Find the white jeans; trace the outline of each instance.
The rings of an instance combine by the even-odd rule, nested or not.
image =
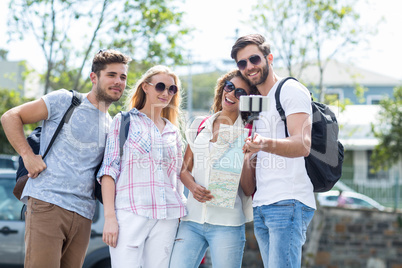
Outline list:
[[[111,263],[113,268],[123,268],[127,267],[134,268],[161,268],[169,266],[169,261],[177,230],[178,223],[178,219],[166,220],[161,220],[149,219],[124,210],[117,210],[116,215],[119,226],[119,233],[116,248],[110,247]]]

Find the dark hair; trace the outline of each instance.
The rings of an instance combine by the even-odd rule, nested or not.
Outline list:
[[[222,110],[222,97],[224,89],[225,83],[225,81],[229,81],[235,77],[239,77],[240,78],[247,83],[250,87],[250,95],[260,95],[260,94],[257,88],[249,83],[249,81],[242,76],[240,71],[237,69],[230,71],[227,73],[218,78],[215,88],[215,93],[214,100],[213,104],[211,108],[212,112],[215,113]],[[243,112],[242,114],[242,118],[245,123],[246,117],[243,117]]]
[[[235,60],[237,63],[237,55],[238,51],[244,48],[249,45],[257,45],[260,51],[265,55],[267,55],[271,53],[270,46],[270,44],[268,44],[263,36],[259,34],[251,34],[249,35],[243,36],[237,39],[237,40],[233,46],[231,52],[231,58]]]
[[[119,63],[126,64],[126,65],[131,61],[130,57],[118,51],[111,49],[107,49],[109,50],[99,50],[93,58],[91,71],[94,72],[99,78],[100,72],[100,71],[106,69],[106,65],[113,63]]]

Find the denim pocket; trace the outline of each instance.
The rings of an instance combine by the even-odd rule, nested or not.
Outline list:
[[[303,205],[302,210],[302,219],[303,228],[302,230],[304,234],[307,230],[308,226],[310,223],[314,215],[314,209],[305,205]]]
[[[289,200],[285,200],[279,201],[275,203],[272,204],[272,206],[295,206],[295,200],[291,200],[291,199]]]
[[[261,210],[263,214],[266,221],[265,223],[271,230],[278,229],[286,229],[293,225],[295,210],[295,200],[283,200],[267,206],[263,206],[262,210]]]

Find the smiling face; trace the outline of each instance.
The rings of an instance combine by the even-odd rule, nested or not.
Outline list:
[[[122,63],[112,63],[107,65],[105,69],[101,70],[98,77],[93,71],[90,76],[93,83],[96,87],[96,99],[100,102],[104,101],[109,104],[115,101],[118,101],[122,95],[126,86],[127,78],[127,65]]]
[[[273,58],[272,57],[272,53],[264,57],[263,53],[259,49],[257,45],[249,45],[239,50],[237,54],[237,62],[241,60],[246,60],[247,65],[241,72],[244,78],[248,80],[251,85],[257,86],[263,84],[267,79],[270,73],[270,70]],[[257,55],[261,58],[261,62],[259,64],[255,65],[250,62],[249,58],[253,56],[253,55]]]
[[[174,95],[170,95],[168,92],[168,88],[172,85],[176,85],[173,77],[169,75],[164,73],[160,73],[155,75],[151,77],[151,82],[147,83],[143,83],[143,89],[146,94],[146,102],[145,106],[150,105],[150,106],[154,106],[162,108],[164,108],[169,105]],[[166,86],[165,90],[161,92],[157,91],[155,87],[158,83],[162,83]]]
[[[222,101],[222,111],[227,112],[234,112],[238,113],[239,111],[239,99],[236,98],[235,94],[235,90],[230,91],[232,92],[226,92],[223,88]],[[240,88],[244,89],[247,93],[248,96],[250,93],[250,86],[240,77],[236,76],[231,79],[230,82],[232,82],[236,89]]]

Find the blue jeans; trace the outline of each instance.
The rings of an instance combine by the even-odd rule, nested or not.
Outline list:
[[[301,261],[302,247],[306,240],[306,234],[307,228],[314,215],[314,209],[311,208],[296,200],[284,200],[273,204],[256,207],[253,208],[254,216],[254,231],[263,261],[265,267],[273,268],[296,267],[301,267]]]
[[[181,221],[174,245],[170,263],[170,268],[197,268],[202,260],[209,245],[210,248],[211,258],[213,267],[226,268],[224,267],[231,268],[241,267],[245,241],[245,225],[237,226],[228,226],[212,225],[207,223],[201,224],[189,221]]]

